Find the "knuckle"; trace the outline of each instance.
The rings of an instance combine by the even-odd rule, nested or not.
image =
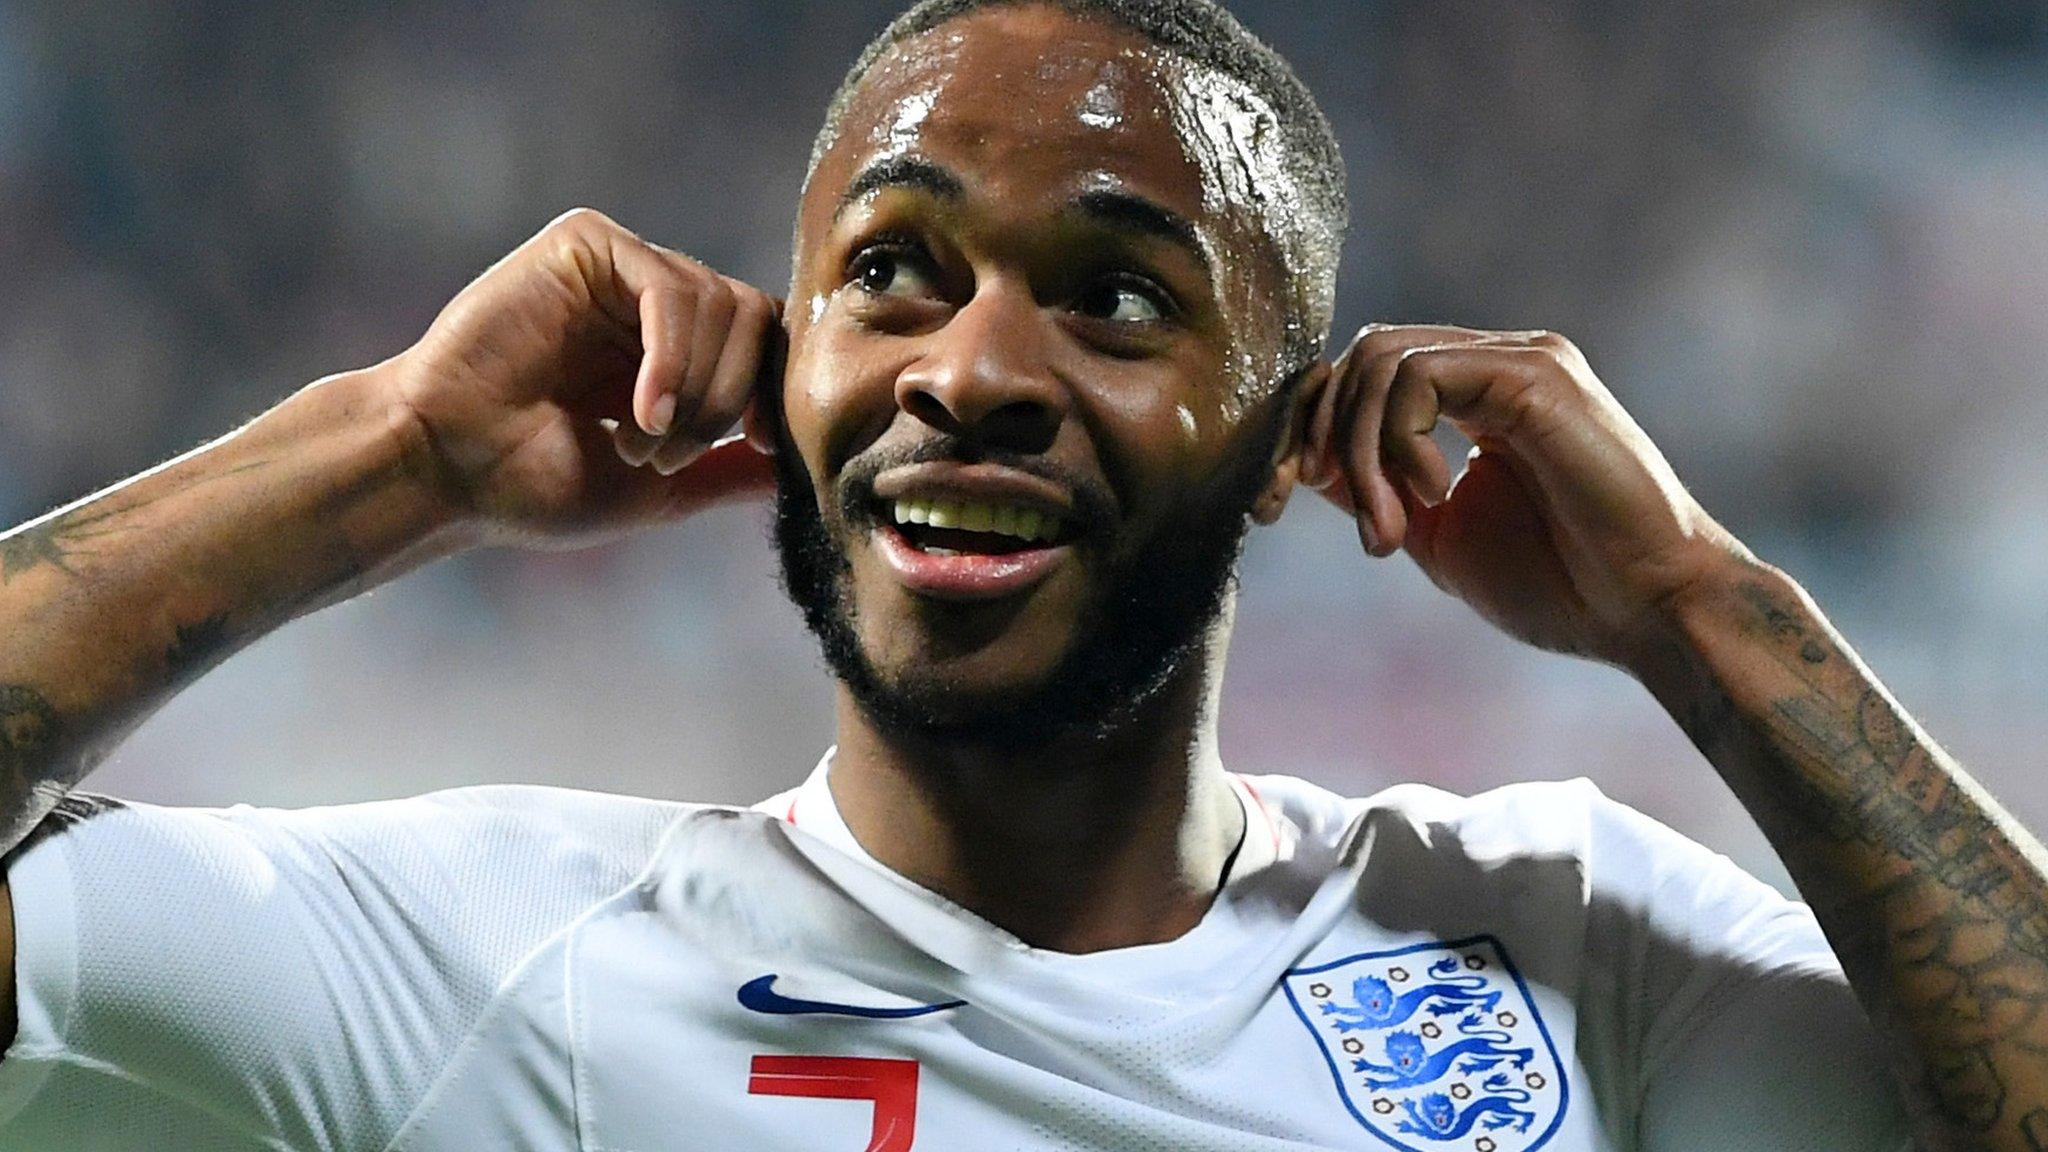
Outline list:
[[[1393,353],[1393,370],[1388,376],[1388,388],[1403,383],[1425,368],[1429,359],[1446,350],[1443,345],[1424,344],[1400,348]]]
[[[585,206],[578,206],[565,211],[550,222],[547,230],[575,232],[590,230],[619,230],[615,222],[598,210]]]
[[[721,282],[722,278],[705,264],[683,253],[663,249],[664,263],[673,270],[677,278],[693,285],[700,294],[709,290],[712,286]]]
[[[1412,344],[1410,325],[1376,324],[1368,324],[1360,333],[1354,345],[1355,352],[1361,358],[1368,361],[1379,359],[1402,351]]]
[[[734,312],[737,305],[737,296],[729,284],[720,277],[707,283],[700,291],[700,302],[712,310],[713,314],[720,317],[730,317]]]
[[[773,315],[773,303],[765,292],[750,286],[740,285],[735,290],[737,315],[750,322],[760,322]]]
[[[1502,374],[1496,388],[1495,404],[1501,415],[1503,435],[1511,436],[1526,429],[1550,427],[1566,415],[1574,400],[1571,390],[1562,386],[1552,377],[1535,366],[1525,364]]]

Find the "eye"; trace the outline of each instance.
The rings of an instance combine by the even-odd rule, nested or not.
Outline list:
[[[908,245],[897,242],[874,244],[856,253],[848,267],[847,280],[868,295],[902,297],[930,296],[936,293],[936,274],[928,257]]]
[[[1135,325],[1156,323],[1167,318],[1171,309],[1163,293],[1148,281],[1136,276],[1120,275],[1097,282],[1074,299],[1074,310],[1085,316],[1114,323]]]

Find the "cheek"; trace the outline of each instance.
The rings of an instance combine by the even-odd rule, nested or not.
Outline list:
[[[783,409],[789,435],[815,477],[833,476],[844,461],[885,431],[895,412],[894,383],[899,366],[878,355],[872,341],[858,341],[828,326],[809,328],[792,341],[790,360],[783,387]]]
[[[1237,421],[1236,408],[1222,384],[1188,386],[1188,365],[1149,367],[1129,365],[1122,371],[1099,374],[1093,383],[1079,389],[1078,403],[1097,443],[1122,458],[1104,464],[1128,471],[1132,477],[1182,476],[1202,470],[1216,443],[1230,437]]]

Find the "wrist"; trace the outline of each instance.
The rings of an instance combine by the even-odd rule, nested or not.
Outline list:
[[[1662,698],[1668,686],[1695,678],[1705,656],[1753,634],[1757,620],[1756,604],[1760,595],[1779,602],[1804,602],[1804,590],[1786,573],[1756,558],[1746,548],[1728,550],[1711,563],[1701,565],[1695,576],[1658,601],[1642,622],[1622,666]]]
[[[1628,668],[1703,752],[1720,765],[1726,742],[1745,730],[1749,721],[1770,711],[1771,702],[1799,690],[1815,658],[1827,655],[1815,646],[1832,633],[1802,587],[1788,574],[1745,553],[1669,598],[1661,607],[1657,641],[1644,645]]]
[[[383,468],[392,479],[393,490],[400,501],[414,511],[422,542],[443,555],[478,543],[474,505],[441,454],[430,427],[409,400],[402,376],[407,368],[403,353],[376,365],[334,378],[361,392],[363,404],[382,433]]]
[[[465,549],[475,542],[469,519],[440,476],[424,426],[411,416],[396,386],[393,360],[317,380],[243,433],[257,448],[272,440],[271,450],[298,459],[311,492],[319,492],[316,515],[357,560],[366,587],[430,561]]]

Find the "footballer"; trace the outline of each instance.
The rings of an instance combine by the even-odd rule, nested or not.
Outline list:
[[[1909,718],[1801,589],[1704,512],[1572,344],[1555,333],[1376,324],[1330,348],[1346,176],[1327,122],[1287,65],[1210,0],[924,0],[881,33],[831,103],[796,210],[793,279],[778,299],[584,210],[564,214],[458,294],[416,343],[376,366],[323,378],[214,443],[0,537],[0,959],[0,1149],[221,1152],[1214,1150],[2033,1149],[2048,1147],[2048,892],[2042,847]],[[588,545],[737,499],[772,500],[783,578],[835,677],[836,740],[801,787],[742,809],[509,785],[309,810],[159,808],[71,791],[126,733],[205,670],[281,624],[465,549]],[[1347,512],[1369,557],[1407,553],[1443,590],[1526,643],[1626,669],[1665,707],[1770,838],[1805,899],[1797,903],[1584,782],[1516,784],[1469,798],[1415,784],[1348,799],[1291,777],[1232,774],[1215,740],[1238,552],[1305,487]],[[1478,446],[1454,469],[1430,435],[1446,420]]]

